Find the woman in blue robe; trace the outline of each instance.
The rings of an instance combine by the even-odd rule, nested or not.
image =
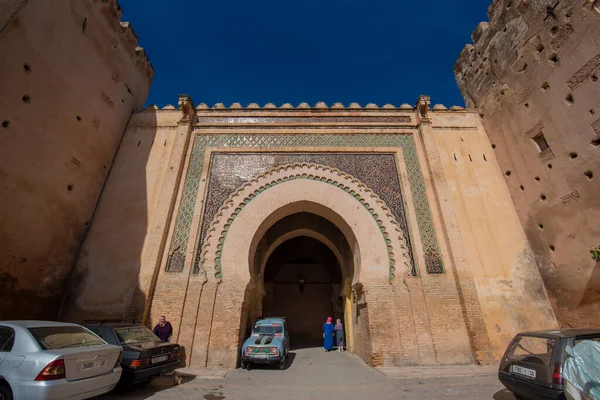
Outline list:
[[[327,352],[333,349],[334,339],[334,331],[335,327],[332,323],[332,318],[328,317],[327,321],[323,325],[323,329],[324,347]]]

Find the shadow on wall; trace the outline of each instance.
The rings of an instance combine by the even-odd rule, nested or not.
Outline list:
[[[155,112],[142,112],[133,116],[132,121],[124,136],[110,172],[87,236],[84,241],[77,265],[72,274],[60,315],[61,320],[79,323],[92,319],[141,319],[146,301],[146,296],[140,286],[140,273],[146,240],[160,191],[160,184],[164,175],[171,147],[169,142],[175,130],[171,130],[163,137],[157,133],[157,117]]]
[[[585,288],[580,302],[578,307],[583,307],[595,304],[600,302],[600,262],[597,262],[593,269],[587,284]]]

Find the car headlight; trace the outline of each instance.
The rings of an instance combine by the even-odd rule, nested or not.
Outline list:
[[[248,354],[253,352],[254,348],[250,346],[246,348],[245,353]]]
[[[270,349],[270,353],[273,354],[277,354],[278,352],[278,348],[276,347],[271,347]]]

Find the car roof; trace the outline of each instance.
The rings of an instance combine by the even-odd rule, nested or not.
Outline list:
[[[81,326],[73,323],[69,323],[53,321],[28,320],[27,320],[11,320],[7,321],[0,321],[0,325],[10,326],[14,328],[15,327],[29,328],[44,327],[69,326]]]
[[[95,322],[93,323],[88,323],[84,325],[87,327],[96,327],[117,328],[138,327],[143,326],[144,325],[134,323],[116,322],[107,322],[103,323],[99,322]]]
[[[283,323],[285,322],[285,318],[281,317],[270,317],[266,318],[260,319],[256,321],[255,325],[259,325],[277,323]]]
[[[551,329],[534,331],[524,332],[519,333],[519,335],[524,336],[533,336],[548,337],[567,338],[580,336],[593,335],[600,335],[600,328],[572,328],[568,329]]]

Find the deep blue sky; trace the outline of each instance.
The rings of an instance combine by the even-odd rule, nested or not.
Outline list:
[[[470,35],[480,21],[487,20],[486,10],[491,0],[243,0],[220,1],[178,0],[121,0],[124,21],[130,21],[139,38],[138,44],[145,48],[155,69],[155,75],[147,104],[176,104],[179,92],[191,95],[195,103],[240,103],[245,106],[253,102],[263,105],[270,102],[279,105],[288,102],[296,106],[302,101],[313,105],[323,100],[329,105],[337,101],[349,106],[350,102],[386,104],[414,103],[420,94],[429,94],[433,104],[464,105],[453,75],[453,66],[464,45],[471,42]]]

